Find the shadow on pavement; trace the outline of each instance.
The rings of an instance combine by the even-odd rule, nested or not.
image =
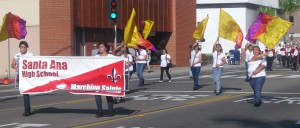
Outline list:
[[[61,113],[72,113],[89,114],[96,114],[96,108],[94,109],[61,109],[53,107],[49,107],[45,108],[35,109],[32,111],[33,116],[34,114],[43,113],[54,113],[52,114]],[[114,115],[129,115],[137,112],[140,110],[133,110],[127,109],[123,107],[116,107],[118,108],[114,108]],[[108,113],[108,111],[106,110],[104,110],[104,114]]]
[[[214,119],[219,124],[234,124],[238,125],[242,128],[242,127],[253,128],[294,128],[298,126],[294,123],[298,121],[288,120],[282,120],[278,122],[269,122],[265,120],[258,119],[252,118],[234,117],[221,117]]]
[[[13,98],[9,98],[1,99],[0,102],[4,102],[5,101],[19,99],[16,97],[11,97]]]

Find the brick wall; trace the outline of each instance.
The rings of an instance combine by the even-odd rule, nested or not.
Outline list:
[[[173,60],[171,61],[177,66],[188,66],[189,64],[190,51],[189,50],[189,45],[193,44],[195,41],[192,36],[194,31],[196,27],[196,1],[194,0],[175,0],[173,1],[172,2],[172,12],[172,24],[173,32],[167,46],[168,51],[171,55]]]
[[[41,55],[50,56],[68,56],[72,55],[73,30],[73,1],[71,0],[40,0],[40,47],[41,51],[40,53]]]

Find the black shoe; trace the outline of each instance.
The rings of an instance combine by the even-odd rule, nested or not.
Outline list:
[[[195,86],[194,85],[193,90],[198,90],[199,88],[199,86]]]
[[[29,116],[33,113],[29,112],[25,112],[24,111],[23,116]]]
[[[219,92],[214,93],[217,95],[220,95],[223,91],[222,90],[222,86],[219,91]]]
[[[255,107],[259,107],[261,104],[261,102],[254,102],[254,105]]]
[[[104,116],[103,115],[103,113],[101,112],[97,112],[95,116],[97,118]]]
[[[112,112],[108,112],[107,116],[109,117],[113,116],[113,112],[111,111]]]

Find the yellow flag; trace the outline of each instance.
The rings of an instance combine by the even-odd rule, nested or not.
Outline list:
[[[207,18],[203,19],[198,25],[196,30],[195,31],[193,35],[193,39],[194,38],[198,40],[202,39],[204,37],[204,33],[206,28],[209,17],[207,15]]]
[[[271,19],[273,20],[269,22],[266,28],[266,32],[262,34],[257,37],[258,40],[266,45],[269,49],[273,49],[279,42],[281,39],[286,33],[291,26],[293,24],[289,22],[282,19],[278,17],[275,16]]]
[[[154,21],[149,20],[145,20],[147,21],[144,21],[145,25],[143,31],[143,35],[144,39],[148,39],[147,38],[149,35],[151,31],[154,24]]]
[[[138,39],[137,31],[138,33],[137,27],[135,21],[136,13],[134,7],[131,14],[131,15],[124,30],[124,41],[125,43],[128,47],[137,48],[137,37]]]
[[[5,40],[9,38],[8,33],[6,30],[5,25],[6,27],[6,14],[3,19],[3,21],[0,32],[0,42]]]
[[[243,39],[243,34],[240,28],[240,27],[234,19],[226,12],[222,9],[220,9],[220,13],[219,30],[219,37],[221,37],[228,40],[235,42],[237,46],[241,47]]]

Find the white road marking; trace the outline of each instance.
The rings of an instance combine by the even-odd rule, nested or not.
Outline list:
[[[8,124],[0,125],[0,127],[3,127],[15,125],[20,124],[18,123],[10,123],[12,124]]]
[[[267,78],[271,78],[283,76],[281,75],[267,75]]]
[[[281,78],[299,78],[300,76],[300,75],[291,75],[289,76],[285,76]]]
[[[200,92],[205,93],[210,93],[214,91],[144,91],[142,92],[149,93],[191,93],[189,92],[198,93]],[[287,95],[300,95],[300,93],[295,93],[279,92],[261,92],[264,94],[272,94]],[[231,92],[225,91],[222,93],[237,94],[250,93],[250,94],[254,92],[250,91],[252,92]]]

